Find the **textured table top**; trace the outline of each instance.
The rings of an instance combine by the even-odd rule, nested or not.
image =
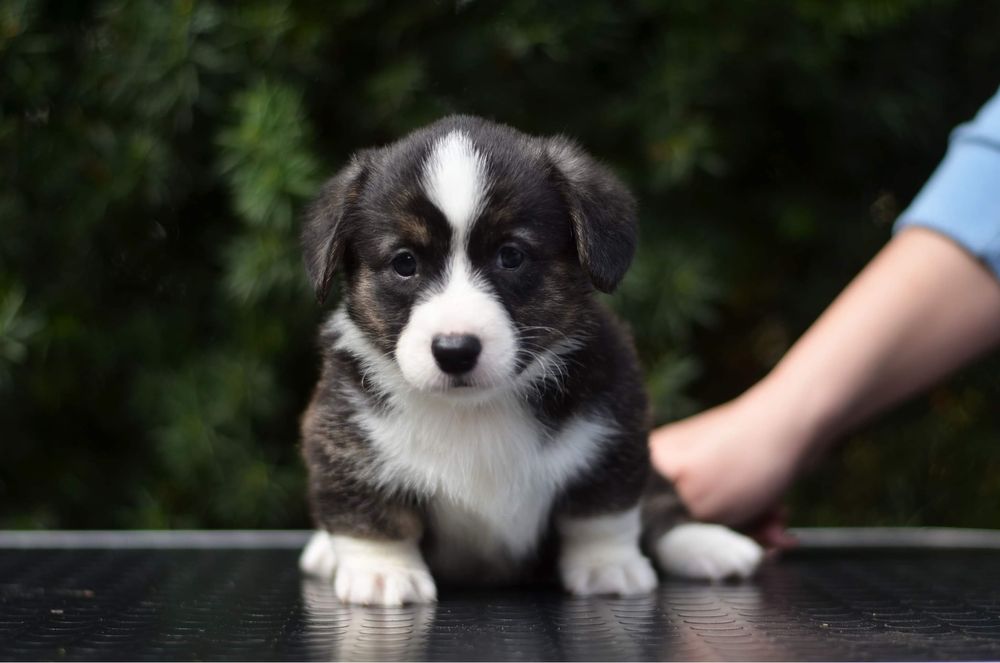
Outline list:
[[[341,606],[327,584],[299,576],[295,560],[306,533],[38,534],[0,533],[0,659],[99,660],[149,659],[542,660],[829,660],[1000,659],[1000,535],[991,532],[828,530],[803,532],[804,548],[767,565],[752,583],[710,585],[666,579],[655,595],[638,598],[572,599],[553,587],[489,591],[444,590],[438,605],[388,609]]]

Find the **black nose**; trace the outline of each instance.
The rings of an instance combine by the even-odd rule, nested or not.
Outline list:
[[[460,374],[470,371],[475,365],[482,348],[479,338],[473,335],[452,334],[434,336],[431,345],[432,354],[441,370],[449,374]]]

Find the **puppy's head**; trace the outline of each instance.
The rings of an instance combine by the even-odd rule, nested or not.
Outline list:
[[[635,205],[632,196],[612,174],[566,139],[531,137],[510,128],[473,117],[448,117],[389,146],[360,152],[326,185],[308,213],[302,238],[307,269],[320,301],[325,299],[335,272],[343,270],[345,306],[350,319],[376,351],[393,359],[406,382],[414,389],[452,394],[483,393],[516,384],[525,373],[544,371],[586,333],[586,314],[594,288],[610,293],[622,278],[634,254],[636,239]]]

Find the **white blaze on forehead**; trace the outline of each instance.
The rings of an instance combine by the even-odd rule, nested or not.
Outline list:
[[[509,315],[487,284],[476,276],[466,254],[466,240],[469,229],[485,206],[488,189],[486,162],[467,134],[456,128],[432,144],[422,175],[422,185],[429,201],[441,211],[453,229],[451,253],[443,279],[413,307],[410,317],[397,342],[396,355],[403,376],[412,385],[425,389],[441,388],[448,384],[448,379],[435,362],[431,346],[435,336],[447,334],[466,334],[476,336],[483,346],[475,367],[466,377],[474,386],[493,387],[513,377],[516,349],[516,333]]]
[[[465,231],[474,221],[481,210],[485,200],[487,184],[485,162],[468,137],[462,131],[454,130],[438,140],[432,148],[424,168],[423,185],[427,197],[443,214],[456,231],[456,236],[460,239],[464,238]]]

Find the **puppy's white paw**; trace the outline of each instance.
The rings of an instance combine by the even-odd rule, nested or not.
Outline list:
[[[689,523],[677,526],[661,537],[655,546],[655,553],[660,564],[666,572],[683,577],[698,579],[719,580],[732,577],[747,578],[757,570],[763,558],[764,551],[755,541],[724,526],[704,523]]]
[[[573,595],[584,596],[603,594],[615,594],[624,596],[648,593],[657,586],[657,576],[650,562],[637,549],[623,550],[616,556],[597,555],[589,559],[584,555],[576,555],[571,558],[564,558],[560,563],[560,573],[563,585]]]
[[[369,568],[341,566],[337,571],[334,587],[335,594],[342,602],[368,605],[387,606],[400,606],[406,603],[424,603],[436,601],[436,587],[430,574],[427,570],[400,568],[378,570]]]
[[[327,579],[332,579],[334,575],[336,566],[336,560],[330,540],[330,536],[326,531],[317,530],[313,535],[300,556],[299,561],[299,568],[305,573]]]
[[[375,541],[340,535],[330,535],[328,539],[336,564],[334,576],[334,592],[342,602],[384,606],[397,606],[407,603],[423,603],[436,601],[436,586],[415,542],[407,541]]]
[[[561,519],[557,524],[562,540],[562,548],[559,561],[559,572],[564,587],[571,593],[582,596],[601,594],[636,595],[651,592],[657,585],[656,574],[648,559],[640,552],[638,543],[640,530],[638,509],[634,508],[627,511],[599,516]]]

